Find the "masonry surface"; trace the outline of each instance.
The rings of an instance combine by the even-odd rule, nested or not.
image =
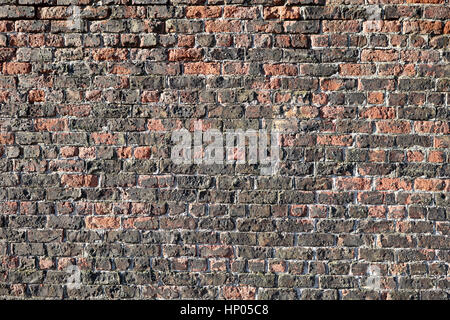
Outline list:
[[[15,299],[45,298],[68,299],[449,299],[450,223],[449,109],[450,65],[450,5],[448,0],[152,0],[0,0],[0,298]],[[281,163],[277,175],[262,176],[258,164],[175,165],[171,159],[171,132],[179,127],[192,130],[199,121],[204,128],[227,130],[267,129],[281,131]]]

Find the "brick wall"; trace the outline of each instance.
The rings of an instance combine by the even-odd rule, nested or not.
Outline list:
[[[334,299],[449,299],[449,238],[450,176],[449,157],[450,5],[448,0],[162,0],[0,0],[0,298],[57,298]],[[198,122],[206,129],[279,130],[281,147],[279,169],[275,175],[261,175],[259,164],[175,164],[171,159],[173,130],[183,128],[191,131]]]

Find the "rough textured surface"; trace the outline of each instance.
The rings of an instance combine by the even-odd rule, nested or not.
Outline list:
[[[0,298],[156,298],[235,299],[449,299],[450,168],[449,161],[450,6],[448,0],[163,0],[78,0],[0,0]],[[278,175],[262,176],[257,165],[175,165],[170,158],[172,129],[192,126],[198,118],[206,128],[229,129],[281,129],[282,161]],[[368,283],[373,266],[379,269],[378,288]]]

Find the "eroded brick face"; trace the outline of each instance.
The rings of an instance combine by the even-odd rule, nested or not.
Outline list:
[[[450,9],[449,0],[266,0],[250,1],[190,0],[77,0],[0,0],[0,298],[137,299],[449,299],[450,224],[449,107],[450,67],[449,63]],[[173,131],[184,127],[191,133],[199,122],[206,129],[280,130],[281,151],[280,168],[274,175],[262,175],[257,164],[175,164],[171,159]],[[68,279],[75,267],[81,274],[74,286]],[[243,156],[236,150],[233,160]]]

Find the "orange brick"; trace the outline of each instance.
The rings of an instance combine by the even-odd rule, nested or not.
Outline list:
[[[395,118],[396,114],[395,108],[389,107],[370,107],[362,111],[361,116],[362,118],[377,119],[390,119]]]
[[[411,126],[410,122],[406,121],[397,121],[389,120],[387,121],[380,121],[376,123],[377,132],[382,133],[391,133],[395,134],[410,133],[411,131]]]
[[[12,133],[0,133],[0,144],[4,144],[9,145],[14,143],[14,134]]]
[[[205,22],[205,32],[210,33],[231,32],[240,32],[241,30],[241,21],[237,20],[208,20],[206,21]]]
[[[117,156],[120,158],[131,158],[131,154],[132,148],[130,147],[120,147],[122,148],[117,148],[116,153],[117,151]]]
[[[36,130],[41,131],[67,131],[68,129],[68,120],[66,119],[36,119],[35,122],[35,126]]]
[[[425,157],[423,153],[420,151],[408,151],[407,154],[407,160],[410,162],[421,162],[423,161]]]
[[[151,156],[151,148],[149,147],[136,147],[134,151],[134,157],[137,159],[149,159]]]
[[[98,177],[94,175],[62,175],[61,178],[61,183],[66,186],[75,188],[78,187],[96,187],[98,184]]]
[[[417,178],[414,183],[414,186],[415,190],[426,191],[443,191],[447,192],[450,191],[450,179],[429,179]]]
[[[211,18],[219,18],[222,14],[222,10],[220,6],[187,6],[186,9],[186,18],[196,19]]]
[[[263,68],[266,75],[272,76],[283,75],[293,76],[298,74],[298,70],[296,66],[295,65],[287,64],[264,64]]]
[[[445,158],[445,156],[444,152],[440,151],[430,151],[428,157],[428,161],[434,163],[440,163],[444,162]]]
[[[118,134],[108,133],[95,132],[97,133],[92,133],[91,136],[92,139],[95,144],[116,144],[118,141]]]
[[[364,62],[382,62],[397,61],[399,57],[399,53],[397,51],[390,49],[391,50],[373,49],[364,49],[362,52],[361,57],[361,61]]]
[[[337,190],[370,190],[371,188],[371,179],[367,178],[358,178],[352,177],[354,178],[339,177],[341,178],[336,178],[336,186]]]
[[[384,162],[386,158],[386,152],[383,150],[370,150],[369,153],[369,161],[372,162]]]
[[[60,153],[61,157],[65,158],[76,157],[78,154],[78,147],[75,147],[68,146],[64,147],[61,147],[60,149]]]
[[[93,59],[97,61],[122,61],[126,60],[128,55],[128,50],[126,49],[110,48],[99,48],[101,49],[97,49],[93,50],[92,55]]]
[[[43,90],[30,90],[28,94],[28,100],[30,103],[37,102],[44,102],[45,100],[45,94]]]
[[[90,216],[85,218],[86,227],[89,229],[118,229],[120,226],[120,218],[114,217],[100,217]]]
[[[184,49],[173,49],[169,50],[169,61],[196,61],[201,59],[202,55],[202,50],[197,48],[190,48],[186,49],[182,48]]]
[[[386,191],[407,190],[411,190],[412,188],[412,183],[409,181],[404,179],[398,178],[381,178],[376,180],[376,190]]]
[[[291,20],[295,20],[300,19],[301,15],[300,11],[300,7],[277,6],[276,6],[270,7],[264,7],[264,9],[263,13],[264,19],[272,19]]]
[[[206,75],[211,74],[220,74],[220,64],[218,63],[210,62],[212,63],[200,62],[194,62],[190,63],[185,63],[184,66],[185,70],[185,74],[202,74]]]
[[[149,119],[148,122],[148,130],[153,131],[165,131],[166,129],[164,125],[160,119]]]
[[[224,299],[229,300],[254,300],[256,295],[256,289],[255,287],[245,286],[224,286],[222,290],[222,292]]]
[[[30,63],[22,62],[11,62],[7,63],[3,63],[3,73],[6,74],[26,74],[31,72],[31,65]]]
[[[384,94],[381,92],[369,92],[368,95],[368,103],[373,104],[382,104],[384,101]]]

